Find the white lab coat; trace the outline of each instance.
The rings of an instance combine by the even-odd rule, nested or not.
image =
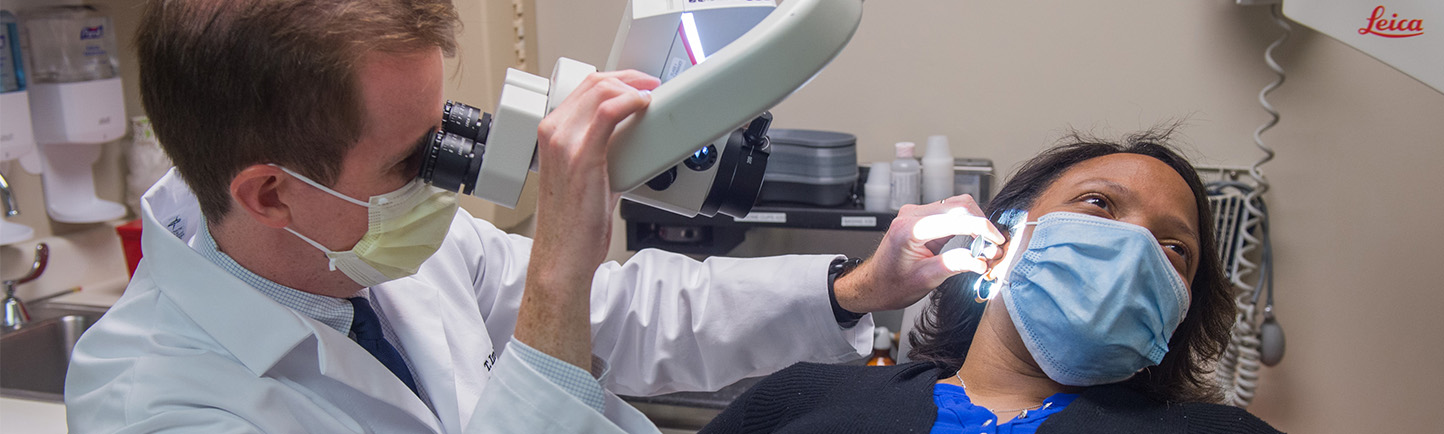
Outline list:
[[[143,198],[145,257],[122,298],[76,345],[65,388],[71,432],[448,432],[657,432],[643,416],[612,393],[645,395],[687,390],[713,390],[745,377],[769,373],[797,361],[839,362],[868,354],[871,334],[870,320],[843,331],[832,317],[825,285],[829,256],[790,256],[752,260],[715,258],[702,262],[660,251],[643,251],[625,264],[607,263],[597,270],[592,290],[591,317],[595,354],[611,366],[602,383],[609,390],[604,414],[592,410],[507,352],[523,290],[531,242],[459,211],[444,244],[416,275],[370,288],[373,302],[388,319],[430,404],[420,399],[366,351],[332,328],[280,305],[200,256],[186,244],[202,222],[198,207],[187,186],[172,171]]]

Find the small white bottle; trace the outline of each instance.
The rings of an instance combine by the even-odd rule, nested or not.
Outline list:
[[[922,159],[922,203],[929,203],[943,200],[954,195],[954,160],[947,137],[942,135],[933,135],[928,138],[926,151]]]
[[[914,155],[916,145],[911,142],[900,142],[895,145],[895,152],[896,158],[891,165],[891,176],[890,209],[897,210],[907,204],[920,204],[920,182],[921,174],[919,162],[915,159]]]
[[[891,184],[891,162],[875,162],[870,165],[867,179],[864,185],[864,207],[866,211],[875,212],[886,212],[890,210]]]

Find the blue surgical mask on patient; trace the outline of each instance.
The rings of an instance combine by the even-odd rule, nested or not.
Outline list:
[[[1053,212],[1038,218],[1024,254],[1009,274],[1001,294],[1013,322],[1026,347],[1049,378],[1068,386],[1090,386],[1124,381],[1142,369],[1160,363],[1168,349],[1168,341],[1185,316],[1190,302],[1186,287],[1151,232],[1140,226],[1077,213]]]

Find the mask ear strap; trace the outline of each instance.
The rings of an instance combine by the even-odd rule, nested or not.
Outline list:
[[[267,164],[269,165],[278,168],[284,172],[316,188],[342,199],[359,206],[365,207],[369,206],[368,202],[363,201],[347,196],[321,184],[311,179],[284,167],[274,164]]]
[[[304,241],[321,251],[326,253],[329,260],[328,265],[330,271],[336,271],[337,268],[336,263],[336,259],[329,254],[334,253],[334,252],[317,242],[307,237],[288,227],[284,228],[284,229]]]

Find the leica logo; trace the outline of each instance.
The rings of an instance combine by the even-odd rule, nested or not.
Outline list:
[[[1381,5],[1373,10],[1366,26],[1357,30],[1360,35],[1366,35],[1371,34],[1383,37],[1394,38],[1405,38],[1423,35],[1423,19],[1400,19],[1397,13],[1390,14],[1386,19],[1386,7]]]

